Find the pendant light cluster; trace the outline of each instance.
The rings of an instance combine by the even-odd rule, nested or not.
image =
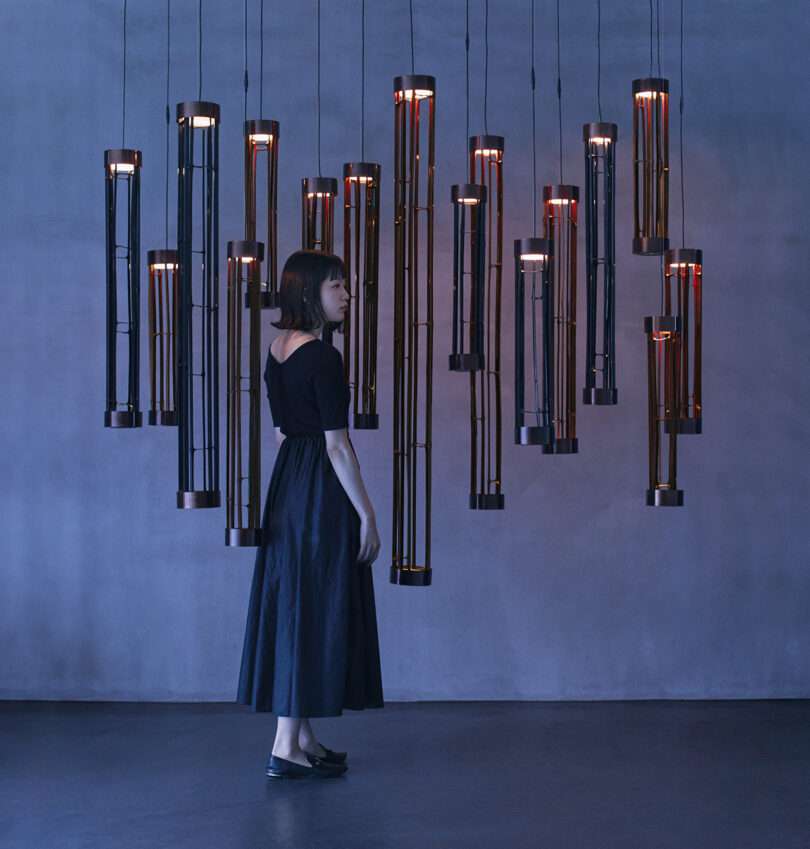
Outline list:
[[[669,249],[669,81],[661,75],[660,48],[660,2],[657,3],[658,76],[653,76],[653,24],[651,3],[650,77],[633,81],[634,185],[634,253],[661,257],[661,314],[644,318],[644,328],[647,340],[649,475],[646,503],[650,506],[683,506],[685,496],[677,483],[677,439],[680,434],[700,434],[702,430],[702,251],[693,248]],[[680,1],[680,166],[682,210],[682,245],[685,245],[685,203],[683,151],[683,5]]]
[[[124,147],[126,135],[126,32],[127,4],[124,0],[123,9],[122,136],[122,148],[104,150],[106,245],[106,392],[105,427],[129,428],[142,426],[142,414],[139,407],[140,359],[140,179],[142,160],[141,151]],[[126,401],[120,400],[122,378],[126,374]],[[121,360],[125,360],[126,369],[121,367]]]

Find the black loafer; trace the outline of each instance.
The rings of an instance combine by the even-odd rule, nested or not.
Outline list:
[[[325,751],[325,755],[319,757],[323,760],[331,764],[343,764],[346,762],[347,752],[336,752],[326,747],[321,744]]]
[[[327,763],[323,759],[307,754],[311,766],[307,767],[292,761],[280,758],[271,754],[266,767],[266,775],[270,778],[288,779],[333,778],[342,775],[348,768],[344,765]]]

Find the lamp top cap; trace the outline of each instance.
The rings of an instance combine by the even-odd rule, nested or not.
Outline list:
[[[618,132],[618,128],[617,124],[609,122],[592,122],[583,124],[583,141],[589,141],[592,137],[605,138],[613,141],[617,141]]]
[[[402,75],[394,77],[393,83],[394,93],[407,90],[428,90],[435,94],[436,84],[435,77],[430,75],[411,74],[407,75]]]
[[[487,187],[481,184],[471,184],[457,184],[451,186],[451,201],[455,203],[464,201],[465,200],[481,202],[487,200]]]
[[[303,177],[302,182],[303,191],[308,193],[337,194],[338,182],[336,178],[313,177]]]
[[[470,152],[477,150],[496,150],[503,153],[505,141],[504,136],[481,134],[483,135],[470,136],[468,142]]]
[[[665,251],[664,256],[665,264],[681,263],[702,265],[703,261],[701,249],[681,248],[679,249],[670,249]]]
[[[230,259],[248,257],[252,259],[257,259],[261,262],[264,258],[264,244],[261,242],[246,240],[235,240],[227,242],[227,257]]]
[[[178,264],[178,252],[173,249],[158,249],[156,250],[149,250],[147,253],[147,265],[160,264]]]
[[[549,200],[569,200],[578,202],[579,198],[579,190],[578,186],[567,184],[554,184],[543,186],[543,197],[544,201]]]
[[[651,78],[640,78],[632,81],[632,89],[634,95],[640,92],[649,91],[667,93],[669,92],[669,80],[664,78],[649,77]]]
[[[268,119],[251,119],[244,122],[244,135],[262,134],[271,135],[277,139],[279,135],[279,121]]]
[[[380,173],[380,164],[371,162],[349,162],[343,164],[343,177],[364,177],[379,181]]]
[[[538,255],[553,256],[553,241],[549,239],[534,237],[529,238],[517,239],[514,242],[514,253],[517,258],[525,254]]]
[[[220,117],[220,107],[217,103],[205,101],[187,101],[177,103],[176,110],[176,118],[178,122],[186,118],[208,118],[219,124]]]
[[[109,149],[104,151],[104,163],[105,169],[112,165],[132,165],[136,167],[141,167],[142,163],[142,154],[140,150],[132,149]]]
[[[682,329],[679,316],[659,316],[648,316],[644,318],[644,330],[646,333],[657,332],[678,332]]]

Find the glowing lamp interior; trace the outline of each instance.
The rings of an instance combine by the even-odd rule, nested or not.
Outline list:
[[[603,144],[607,144],[612,142],[612,139],[605,137],[594,136],[589,138],[590,143]]]
[[[254,134],[249,134],[249,140],[254,144],[269,144],[273,138],[273,134],[259,133]]]
[[[462,197],[457,199],[457,203],[468,205],[476,205],[479,203],[479,199],[475,198],[466,198]]]
[[[571,201],[566,198],[555,198],[548,201],[553,205],[568,205]]]
[[[407,89],[398,92],[398,96],[402,99],[407,100],[418,100],[427,98],[433,96],[433,91],[428,89]]]
[[[539,263],[547,261],[547,255],[538,253],[521,253],[520,256],[520,260],[527,262],[537,262]]]
[[[308,192],[306,196],[308,198],[312,198],[333,197],[332,193],[328,192]]]
[[[474,149],[474,155],[479,156],[497,156],[501,151],[494,149]]]
[[[110,173],[134,173],[135,165],[131,163],[109,163]]]
[[[191,119],[191,126],[195,128],[207,128],[213,126],[216,120],[210,117],[202,116],[193,116]]]
[[[372,183],[374,178],[367,176],[349,176],[348,178],[350,182],[367,183]]]
[[[150,263],[150,269],[155,270],[174,270],[179,266],[175,263]]]

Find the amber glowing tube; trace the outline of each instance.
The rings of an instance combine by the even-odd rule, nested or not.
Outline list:
[[[408,75],[394,78],[394,344],[393,373],[393,502],[391,583],[425,587],[431,583],[431,472],[433,361],[433,226],[435,147],[435,78],[424,75]],[[419,498],[420,494],[423,522],[419,524]],[[422,465],[418,456],[420,449],[424,452]]]
[[[554,257],[552,285],[554,354],[553,373],[553,422],[554,438],[552,444],[543,446],[543,453],[570,454],[579,452],[576,434],[576,314],[577,292],[577,227],[579,192],[578,187],[571,185],[546,185],[543,192],[545,237],[554,243]]]
[[[148,414],[148,425],[176,426],[177,422],[175,403],[176,368],[175,336],[177,321],[179,274],[179,267],[176,249],[148,250],[147,257],[149,277],[148,302],[149,337],[150,407]]]
[[[669,246],[668,229],[669,175],[669,81],[661,78],[635,79],[632,84],[633,98],[633,170],[634,192],[634,228],[633,253],[641,255],[661,255]]]

